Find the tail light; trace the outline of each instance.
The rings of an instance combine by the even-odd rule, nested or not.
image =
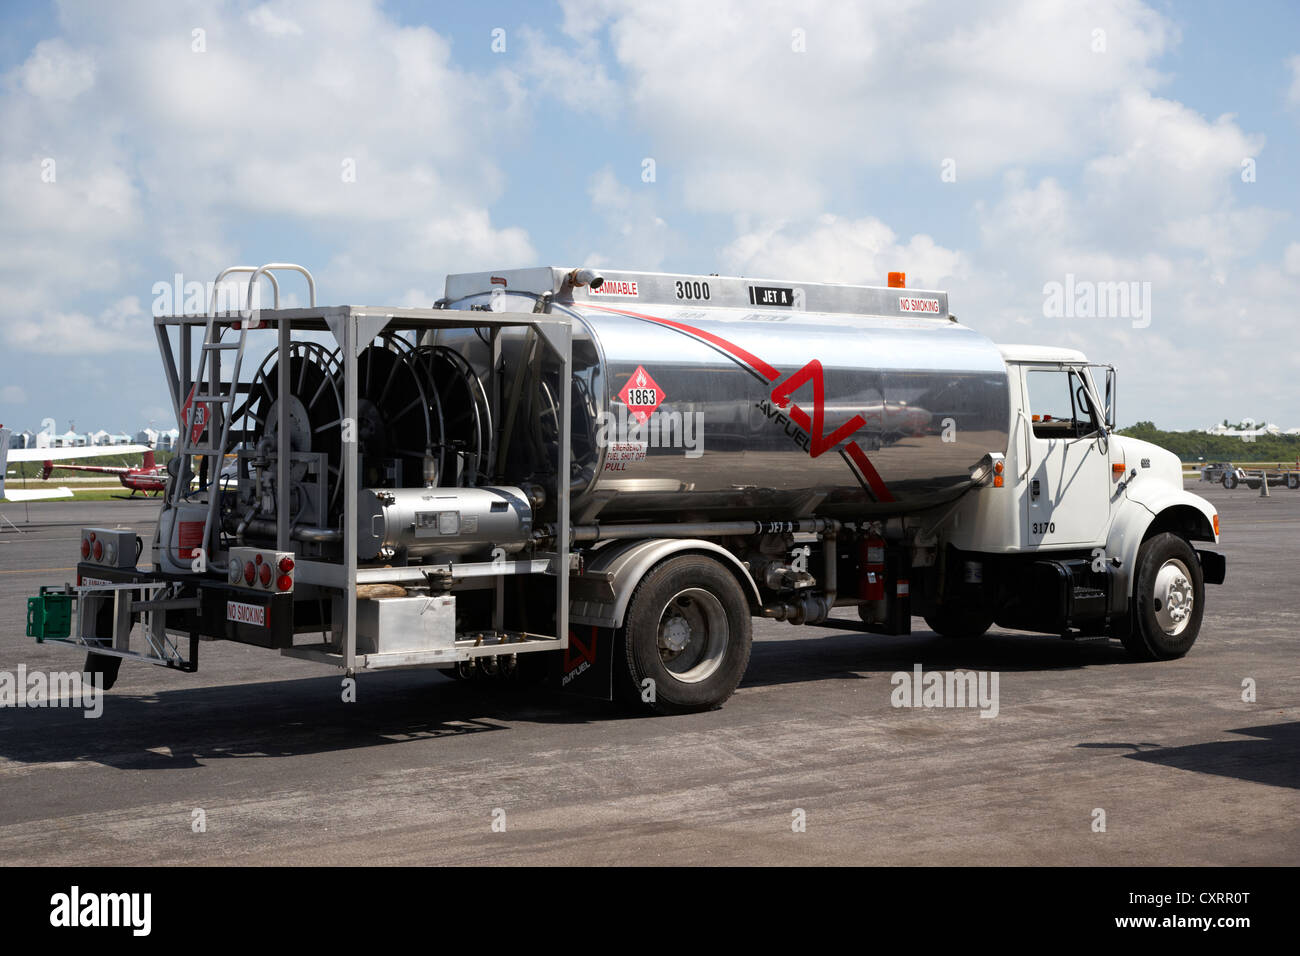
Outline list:
[[[292,591],[294,587],[295,558],[292,552],[268,550],[264,551],[252,546],[239,546],[231,549],[230,556],[232,567],[238,569],[231,574],[231,584],[251,587],[275,593]]]
[[[91,546],[89,540],[83,537],[81,544],[80,552],[83,560],[89,558],[91,551]]]
[[[93,548],[93,553],[95,560],[102,560],[103,554],[103,544],[99,541],[95,541]]]

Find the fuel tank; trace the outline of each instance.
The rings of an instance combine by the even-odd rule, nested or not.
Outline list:
[[[1010,422],[1007,368],[995,344],[948,315],[947,293],[723,277],[604,271],[599,289],[573,285],[570,271],[546,268],[448,277],[448,307],[531,311],[539,306],[573,318],[573,378],[571,386],[572,512],[575,521],[779,519],[820,515],[852,519],[911,512],[949,502],[971,485],[971,471],[988,452],[1006,452]],[[554,398],[560,378],[550,369],[527,399],[500,459],[497,480],[518,484],[544,475],[545,446],[554,442]],[[524,331],[510,331],[497,343],[502,403],[531,344]],[[458,350],[486,377],[492,367],[491,345],[470,330],[439,334],[438,342]]]

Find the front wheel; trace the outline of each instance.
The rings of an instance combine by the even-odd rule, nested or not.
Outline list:
[[[634,591],[615,645],[618,656],[615,679],[620,698],[662,714],[680,714],[717,708],[732,695],[744,674],[750,655],[752,636],[750,611],[745,595],[731,573],[710,557],[683,555],[666,560],[649,571]]]
[[[1228,473],[1223,476],[1222,483],[1224,488],[1230,490],[1238,486],[1238,477],[1234,474]]]
[[[1197,639],[1204,609],[1204,589],[1203,572],[1194,550],[1186,540],[1172,533],[1160,533],[1145,541],[1139,550],[1136,570],[1137,574],[1128,622],[1120,636],[1131,656],[1139,660],[1168,660],[1185,656]]]
[[[1300,488],[1300,475],[1294,474],[1288,474],[1286,478],[1286,484],[1289,490],[1294,490]]]

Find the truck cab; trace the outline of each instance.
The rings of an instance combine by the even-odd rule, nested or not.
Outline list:
[[[987,489],[962,501],[946,528],[949,559],[962,563],[959,585],[945,567],[934,589],[921,589],[918,602],[934,630],[954,636],[971,636],[994,624],[1077,637],[1118,637],[1140,658],[1180,657],[1191,646],[1200,624],[1204,583],[1223,583],[1223,556],[1195,544],[1218,541],[1219,515],[1207,501],[1184,490],[1181,464],[1175,455],[1152,444],[1115,433],[1116,376],[1112,367],[1092,364],[1081,351],[1055,347],[1001,345],[1010,380],[1009,437],[1002,489]]]

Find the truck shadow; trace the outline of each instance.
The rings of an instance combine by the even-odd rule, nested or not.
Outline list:
[[[612,704],[544,689],[509,688],[483,681],[462,682],[426,672],[411,671],[363,675],[358,682],[356,703],[342,702],[339,676],[211,686],[184,686],[160,692],[135,692],[126,684],[104,696],[102,717],[87,720],[79,708],[6,708],[0,711],[0,757],[23,763],[93,762],[120,769],[166,770],[195,768],[215,759],[289,757],[505,731],[527,724],[586,724],[641,719],[639,715]],[[959,668],[1031,671],[1114,663],[1124,659],[1122,650],[1099,645],[1075,645],[1052,638],[994,634],[974,643],[946,640],[924,631],[904,638],[828,631],[824,635],[755,642],[743,687],[863,678],[871,673],[909,670],[919,662],[926,670]]]
[[[213,759],[283,757],[307,755],[503,731],[520,722],[588,722],[619,713],[605,704],[530,690],[461,682],[422,672],[365,675],[358,682],[357,702],[342,702],[339,677],[271,681],[252,684],[191,687],[139,695],[121,687],[104,695],[102,716],[88,720],[81,709],[7,708],[0,710],[0,758],[26,763],[91,762],[122,769],[187,769]]]
[[[792,628],[792,633],[801,632],[806,635],[784,640],[758,640],[753,646],[747,675],[741,686],[762,686],[830,679],[866,679],[870,674],[909,671],[918,663],[925,670],[991,670],[1012,672],[1056,670],[1129,663],[1125,650],[1116,643],[1095,641],[1081,642],[1066,641],[1053,636],[994,631],[976,641],[947,639],[923,629],[906,636],[889,636],[855,632],[838,632],[832,629]]]
[[[1227,777],[1274,786],[1300,789],[1300,721],[1236,729],[1229,732],[1242,735],[1242,739],[1209,742],[1176,747],[1165,747],[1151,743],[1079,743],[1079,748],[1130,750],[1124,758],[1195,772]]]

